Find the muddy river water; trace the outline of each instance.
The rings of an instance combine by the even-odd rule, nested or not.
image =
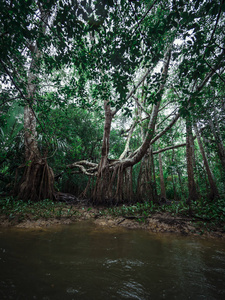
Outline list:
[[[131,230],[120,228],[103,228],[88,222],[80,222],[76,224],[60,226],[37,230],[13,229],[0,228],[0,299],[61,299],[144,299],[225,299],[225,241],[213,239],[204,239],[193,237],[182,237],[177,235],[161,234],[153,234],[143,230]]]

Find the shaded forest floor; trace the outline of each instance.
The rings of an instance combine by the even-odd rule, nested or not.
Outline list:
[[[36,229],[46,227],[58,225],[69,224],[84,220],[91,220],[96,224],[102,226],[115,227],[119,226],[131,229],[142,229],[157,233],[172,233],[184,235],[196,235],[206,237],[220,238],[225,239],[225,222],[215,217],[211,218],[203,215],[200,218],[197,213],[193,214],[190,218],[187,208],[176,204],[168,206],[156,207],[152,204],[148,203],[144,203],[128,206],[121,206],[108,208],[104,207],[94,207],[89,205],[85,202],[73,203],[52,202],[48,200],[37,203],[25,203],[21,201],[14,201],[8,199],[0,202],[0,227],[32,228]]]

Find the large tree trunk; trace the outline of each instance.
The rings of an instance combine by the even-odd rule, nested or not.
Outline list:
[[[209,165],[208,160],[205,153],[204,149],[199,132],[196,124],[194,127],[197,139],[201,154],[202,154],[204,164],[207,174],[208,179],[210,186],[210,192],[209,197],[212,201],[215,198],[219,197],[219,193],[211,171]]]
[[[142,158],[141,165],[139,172],[138,179],[137,187],[136,196],[137,201],[150,201],[157,202],[157,197],[155,187],[156,185],[154,179],[154,173],[153,156],[151,146],[146,155]]]
[[[38,79],[38,64],[41,54],[38,48],[37,41],[29,45],[32,57],[28,74],[26,104],[24,111],[24,134],[25,156],[25,162],[23,166],[24,171],[19,183],[15,189],[15,194],[19,199],[35,201],[46,199],[53,199],[55,194],[54,189],[54,175],[52,169],[48,166],[46,158],[42,158],[38,148],[36,126],[36,116],[34,111],[34,107],[36,103],[35,99]],[[44,22],[41,28],[44,34],[45,33],[48,17],[48,12],[45,11],[39,6],[41,18]]]
[[[99,204],[104,202],[109,198],[110,190],[109,192],[110,181],[111,173],[110,175],[109,165],[109,161],[108,157],[109,151],[109,147],[110,143],[109,142],[110,138],[111,124],[113,115],[109,102],[105,100],[104,103],[105,118],[104,131],[102,147],[101,152],[101,159],[99,164],[98,169],[96,184],[93,195],[93,201]]]
[[[116,200],[117,204],[119,202],[125,201],[129,198],[132,193],[132,182],[130,181],[132,178],[132,173],[128,178],[126,175],[126,169],[129,168],[131,173],[134,165],[141,161],[146,154],[150,146],[150,143],[153,137],[155,132],[155,128],[159,110],[160,105],[160,101],[153,105],[153,108],[147,131],[144,140],[142,144],[136,152],[131,155],[127,158],[124,158],[127,152],[127,150],[121,155],[122,159],[112,163],[108,158],[109,148],[109,143],[111,126],[112,118],[115,113],[111,109],[108,101],[104,102],[105,117],[105,121],[101,160],[99,164],[96,184],[95,189],[93,195],[93,202],[98,203],[108,202],[110,200]],[[169,50],[165,57],[164,66],[162,73],[162,79],[160,87],[158,93],[161,100],[167,76],[171,54],[171,51]],[[128,184],[131,188],[127,189],[125,186]],[[127,190],[130,190],[129,194],[127,194]]]

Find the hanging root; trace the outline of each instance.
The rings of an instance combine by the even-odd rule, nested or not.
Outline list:
[[[27,201],[29,200],[34,201],[38,201],[48,199],[55,200],[54,181],[54,174],[51,168],[47,164],[46,160],[40,159],[30,163],[29,165],[25,167],[23,175],[20,181],[16,186],[14,191],[14,195],[20,199]]]
[[[124,169],[122,164],[113,166],[115,168],[105,168],[103,172],[99,172],[94,190],[92,194],[92,199],[95,204],[113,204],[111,203],[117,204],[131,201],[133,196],[132,181],[132,168]]]

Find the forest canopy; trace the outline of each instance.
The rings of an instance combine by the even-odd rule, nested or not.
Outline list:
[[[225,71],[225,0],[174,1],[170,0],[84,0],[1,0],[0,5],[0,117],[0,189],[2,195],[10,194],[19,199],[35,201],[46,199],[58,200],[63,193],[69,193],[81,198],[89,199],[96,204],[148,202],[157,203],[168,200],[184,200],[188,203],[204,198],[212,201],[225,196]]]

